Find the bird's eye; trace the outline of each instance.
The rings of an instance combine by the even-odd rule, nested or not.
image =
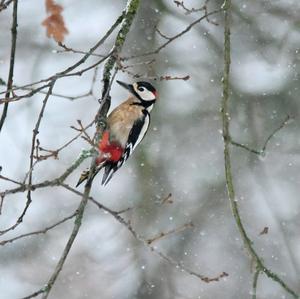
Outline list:
[[[142,92],[146,90],[145,89],[144,87],[139,87],[138,90]]]

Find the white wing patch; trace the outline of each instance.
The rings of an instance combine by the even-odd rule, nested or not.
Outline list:
[[[134,144],[128,142],[125,148],[123,156],[120,160],[117,165],[118,168],[122,166],[125,161],[126,161],[135,149],[140,142],[141,142],[145,135],[148,129],[150,122],[150,117],[148,113],[145,115],[144,122],[144,123],[139,134],[138,138]]]
[[[147,113],[145,117],[144,124],[142,128],[139,136],[135,144],[134,144],[133,148],[130,152],[131,155],[132,152],[140,142],[141,142],[145,135],[148,129],[150,122],[150,117],[148,113]]]

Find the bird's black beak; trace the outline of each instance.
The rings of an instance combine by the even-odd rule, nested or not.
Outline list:
[[[122,82],[123,81],[116,80],[116,82],[124,88],[128,90],[132,93],[134,93],[134,90],[133,85]]]

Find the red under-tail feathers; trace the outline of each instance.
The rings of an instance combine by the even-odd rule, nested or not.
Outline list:
[[[121,146],[116,143],[110,143],[109,137],[109,133],[108,131],[104,131],[104,132],[98,146],[100,153],[99,157],[97,159],[97,165],[105,161],[108,161],[115,162],[119,161],[123,153],[123,150]]]
[[[95,174],[92,176],[94,176],[101,170],[104,165],[105,167],[105,162],[115,162],[119,161],[122,156],[123,152],[123,150],[121,146],[114,142],[110,143],[109,136],[109,131],[104,131],[102,138],[98,144],[98,148],[100,153],[96,160],[97,167],[98,166],[99,166],[96,170]],[[77,187],[83,182],[88,179],[89,175],[89,170],[85,170],[87,171],[83,171],[76,186]]]

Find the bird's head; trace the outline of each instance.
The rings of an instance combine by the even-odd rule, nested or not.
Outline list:
[[[155,101],[157,97],[157,92],[156,90],[150,83],[143,81],[136,82],[132,84],[128,84],[117,80],[117,83],[128,90],[132,94],[141,101],[148,102],[148,101],[151,102]]]

